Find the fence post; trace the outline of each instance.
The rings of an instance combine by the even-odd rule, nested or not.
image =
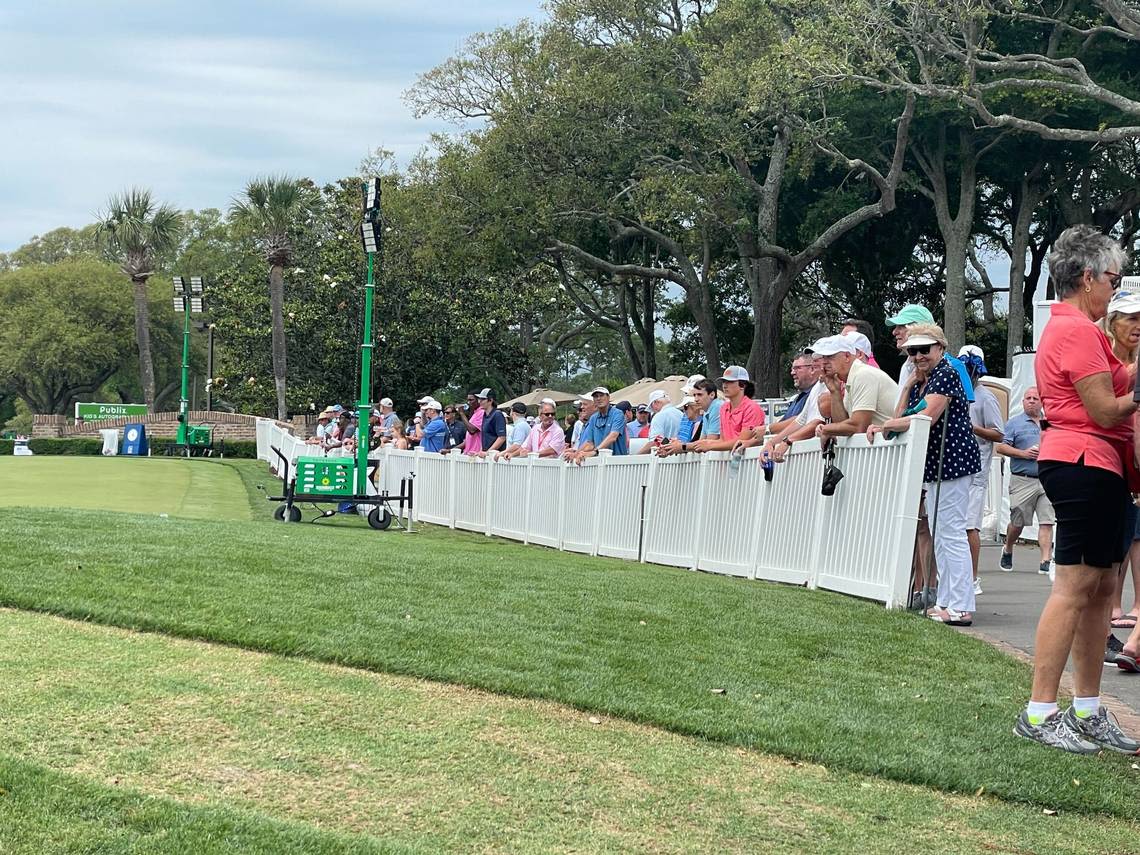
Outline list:
[[[526,459],[526,478],[525,495],[524,516],[523,539],[524,545],[529,544],[529,534],[531,514],[532,489],[533,475],[533,461],[537,457],[537,453],[532,452],[527,454]]]
[[[887,608],[905,607],[908,602],[915,539],[918,522],[918,511],[931,422],[928,416],[917,415],[911,417],[910,429],[901,435],[907,447],[904,456],[904,489],[898,492],[896,508],[890,509],[888,517],[894,524],[890,527],[891,547],[890,554],[894,556],[889,585],[890,597],[886,604]]]
[[[453,453],[449,453],[448,458],[448,527],[453,530],[456,528],[456,491],[458,476],[458,468],[460,464],[460,455]]]
[[[698,466],[698,477],[697,506],[700,510],[700,522],[693,540],[693,549],[692,558],[689,569],[694,571],[698,568],[699,557],[703,549],[704,533],[707,526],[706,516],[707,512],[705,500],[710,471],[709,454],[701,454]]]
[[[493,493],[495,464],[492,458],[488,457],[483,459],[479,465],[485,465],[489,467],[487,477],[487,481],[485,505],[485,532],[486,536],[491,537],[493,528],[492,519]]]
[[[557,493],[559,498],[557,540],[556,546],[559,551],[564,551],[565,498],[566,492],[566,472],[570,464],[563,462],[560,468],[559,475],[559,485]]]
[[[593,504],[593,513],[590,555],[594,556],[598,555],[600,536],[600,526],[601,516],[600,499],[604,492],[603,487],[606,471],[606,461],[612,452],[608,450],[600,450],[594,459],[597,461],[595,465],[599,470],[597,474]]]
[[[807,587],[812,590],[817,589],[821,556],[825,553],[825,542],[828,529],[826,523],[830,521],[830,511],[831,503],[835,501],[835,496],[823,496],[821,491],[817,489],[814,494],[814,499],[818,507],[816,518],[816,523],[812,539],[810,564],[808,570]],[[819,457],[822,471],[822,445],[819,439],[813,437],[810,441],[815,443],[820,452]],[[840,443],[847,440],[833,439],[837,453],[840,447]]]
[[[645,547],[647,522],[651,517],[655,495],[655,486],[657,478],[657,468],[659,464],[659,459],[657,454],[650,452],[650,461],[644,487],[639,525],[640,524],[638,556],[637,560],[641,563],[645,563]]]

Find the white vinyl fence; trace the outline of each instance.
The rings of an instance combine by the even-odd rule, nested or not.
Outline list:
[[[659,457],[653,455],[615,456],[605,453],[578,466],[536,456],[499,463],[462,456],[385,449],[380,451],[379,490],[398,495],[402,477],[412,476],[415,485],[412,519],[563,550],[829,589],[901,607],[907,600],[922,475],[930,423],[926,417],[915,417],[911,430],[899,437],[869,445],[862,435],[839,441],[835,462],[844,475],[832,497],[821,495],[823,462],[817,440],[798,441],[767,482],[759,462],[759,449],[749,449],[735,477],[731,476],[727,452]],[[297,457],[317,452],[270,421],[258,422],[258,456],[278,471],[277,447],[293,464]]]

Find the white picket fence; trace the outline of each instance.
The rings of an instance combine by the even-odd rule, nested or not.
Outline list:
[[[835,463],[845,475],[832,497],[821,495],[823,465],[817,440],[797,442],[768,482],[758,461],[759,449],[749,449],[735,478],[730,476],[727,452],[659,458],[650,454],[618,457],[605,453],[578,466],[536,456],[499,463],[462,456],[386,449],[380,451],[379,489],[398,495],[402,479],[410,475],[414,482],[413,520],[564,550],[834,590],[898,607],[907,601],[922,474],[930,420],[916,416],[912,429],[898,438],[869,445],[863,436],[840,440]],[[274,445],[292,462],[315,451],[269,420],[257,426],[258,457],[278,471]]]

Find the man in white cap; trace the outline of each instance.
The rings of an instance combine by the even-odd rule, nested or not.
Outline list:
[[[831,423],[818,426],[815,434],[825,441],[832,438],[864,433],[871,424],[879,425],[893,417],[899,391],[896,383],[884,372],[858,359],[855,346],[849,336],[837,335],[818,340],[811,348],[821,361],[823,381],[830,395],[831,407]]]
[[[692,395],[699,382],[706,379],[704,374],[693,374],[688,377],[682,389],[683,395]]]
[[[478,456],[484,457],[505,447],[507,442],[507,435],[506,416],[496,408],[497,399],[495,394],[489,387],[481,390],[477,395],[479,406],[483,413],[481,425],[481,437],[482,447]]]
[[[856,358],[865,363],[877,368],[879,367],[876,362],[873,355],[873,350],[869,339],[862,333],[855,331],[845,332],[840,334],[854,345]]]
[[[446,447],[449,433],[448,426],[442,415],[442,405],[433,399],[428,399],[423,406],[425,422],[417,426],[415,436],[420,448],[429,453],[440,453]]]
[[[614,455],[628,455],[628,442],[625,413],[610,404],[610,393],[607,387],[598,386],[592,390],[591,397],[595,409],[582,431],[580,447],[565,451],[564,458],[570,462],[580,463],[583,459],[592,456],[603,450],[611,450]]]
[[[875,367],[880,367],[875,359],[871,342],[871,337],[873,333],[873,329],[870,323],[858,318],[851,317],[844,320],[841,325],[840,334],[851,337],[856,346],[857,351],[865,362]]]
[[[755,390],[747,369],[738,365],[731,365],[725,369],[722,375],[722,390],[726,399],[719,412],[720,424],[719,439],[703,438],[688,444],[688,450],[703,451],[731,450],[739,437],[749,437],[756,428],[763,428],[765,421],[764,411],[751,397]]]
[[[981,378],[987,373],[982,349],[974,345],[964,345],[957,356],[966,367],[974,384],[975,400],[970,406],[969,413],[974,437],[978,444],[981,458],[981,470],[972,478],[966,524],[973,567],[975,597],[982,592],[979,576],[980,537],[989,478],[994,454],[995,443],[1003,440],[1004,426],[999,403],[993,393],[981,383]]]
[[[381,431],[383,436],[390,438],[392,434],[392,430],[394,426],[399,420],[399,416],[394,410],[392,398],[384,397],[379,401],[379,407],[381,415],[380,424]]]
[[[649,442],[644,445],[639,453],[649,453],[655,445],[671,441],[677,438],[679,433],[682,419],[682,413],[678,408],[671,406],[671,399],[667,392],[657,388],[651,392],[648,398],[649,409],[652,414],[648,435]]]

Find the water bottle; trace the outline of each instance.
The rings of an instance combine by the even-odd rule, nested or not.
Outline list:
[[[742,448],[736,448],[731,452],[728,467],[728,478],[735,479],[739,474],[740,469],[744,452]]]

